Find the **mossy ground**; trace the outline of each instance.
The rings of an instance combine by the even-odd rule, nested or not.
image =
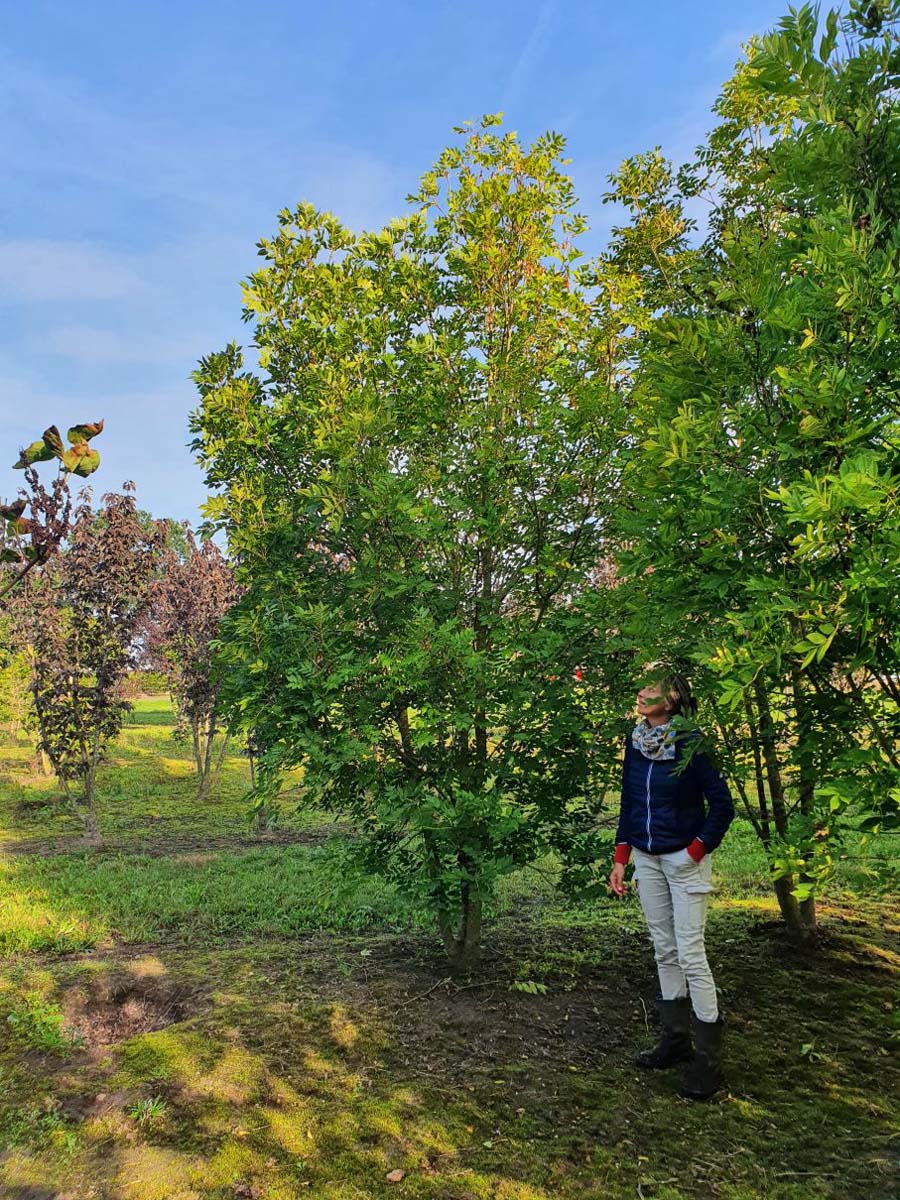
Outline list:
[[[74,847],[77,827],[55,804],[21,804],[53,792],[8,751],[0,807],[5,842],[0,920],[6,955],[0,975],[0,1196],[14,1200],[193,1200],[404,1197],[420,1200],[586,1200],[592,1198],[847,1200],[894,1197],[900,1190],[900,1067],[897,1062],[900,923],[889,897],[858,898],[848,875],[823,904],[821,944],[803,955],[786,943],[750,843],[738,830],[719,860],[723,888],[710,924],[710,949],[728,1018],[727,1089],[709,1106],[679,1100],[673,1073],[643,1075],[629,1061],[648,1033],[645,1008],[654,992],[652,960],[635,903],[565,907],[542,875],[512,879],[487,929],[483,966],[466,979],[450,979],[423,918],[377,882],[349,898],[330,889],[326,850],[301,838],[329,822],[287,819],[295,844],[249,845],[243,823],[246,764],[234,757],[214,802],[196,809],[183,750],[171,745],[165,705],[155,704],[123,736],[120,759],[105,772],[104,826],[113,849],[92,855]],[[515,987],[524,981],[545,989],[532,995]],[[143,826],[144,808],[161,814]]]

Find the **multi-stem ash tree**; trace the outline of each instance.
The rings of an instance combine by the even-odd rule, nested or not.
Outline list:
[[[213,660],[213,643],[218,636],[222,620],[239,596],[232,568],[213,540],[198,543],[190,529],[184,526],[182,553],[170,547],[161,559],[147,626],[146,654],[152,666],[166,676],[182,726],[190,735],[198,781],[198,799],[204,799],[219,773],[229,737],[219,724],[217,706],[220,681]],[[218,746],[214,746],[217,733],[221,734]]]
[[[263,790],[290,766],[304,766],[304,802],[352,815],[362,837],[353,847],[375,868],[431,905],[450,961],[463,965],[478,952],[483,905],[499,876],[566,842],[572,831],[571,810],[588,792],[590,724],[574,675],[601,655],[587,574],[603,556],[603,510],[614,482],[609,462],[615,435],[605,416],[618,351],[613,334],[594,314],[591,279],[581,269],[578,241],[586,226],[561,162],[563,138],[550,133],[528,148],[489,118],[442,154],[403,216],[379,232],[356,235],[308,204],[280,214],[278,235],[260,245],[265,264],[246,284],[245,297],[265,378],[246,373],[236,347],[205,359],[197,376],[203,402],[195,418],[196,446],[213,490],[207,516],[227,533],[245,595],[224,625],[222,640],[231,714],[257,739]]]
[[[96,810],[96,775],[107,748],[120,731],[128,707],[120,688],[132,662],[164,534],[162,525],[149,527],[139,516],[130,488],[123,494],[107,494],[96,511],[84,495],[77,505],[66,550],[29,577],[16,611],[19,635],[31,661],[31,691],[42,751],[46,753],[66,793],[80,810],[87,842],[101,843]]]

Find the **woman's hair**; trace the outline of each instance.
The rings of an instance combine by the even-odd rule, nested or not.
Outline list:
[[[692,718],[697,712],[698,704],[691,691],[690,684],[684,675],[667,669],[661,664],[656,663],[651,666],[662,669],[652,676],[653,682],[658,685],[661,694],[671,706],[673,715],[678,715]]]
[[[692,694],[689,683],[683,675],[677,673],[665,674],[660,682],[663,693],[673,708],[673,714],[691,718],[696,714],[698,705],[696,700]]]

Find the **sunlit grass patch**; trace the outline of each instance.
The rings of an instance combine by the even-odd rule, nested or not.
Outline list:
[[[769,913],[774,915],[778,913],[778,905],[774,895],[763,894],[752,896],[732,896],[716,897],[716,905],[723,908],[748,912]]]
[[[171,1079],[178,1073],[182,1063],[180,1040],[166,1029],[138,1035],[125,1043],[118,1050],[120,1068],[111,1082],[112,1087],[125,1086]]]
[[[177,1149],[153,1145],[142,1144],[138,1146],[128,1146],[122,1152],[120,1169],[117,1173],[115,1184],[121,1196],[130,1200],[195,1200],[198,1194],[194,1189],[194,1182],[202,1183],[201,1168],[198,1159]]]
[[[10,765],[23,766],[28,764],[34,758],[35,752],[33,744],[28,740],[22,740],[21,734],[19,739],[5,739],[0,749],[0,770],[4,770]]]
[[[109,934],[108,928],[101,922],[89,920],[68,907],[64,901],[60,904],[51,903],[31,889],[21,890],[13,883],[0,858],[0,957],[7,957],[12,954],[45,950],[60,951],[73,951],[90,947]]]
[[[66,1056],[81,1045],[83,1040],[78,1033],[66,1026],[64,1016],[59,1007],[39,991],[30,990],[22,994],[16,1002],[4,1015],[7,1031],[13,1041],[24,1047]]]
[[[0,869],[0,951],[7,954],[45,949],[74,949],[96,944],[114,933],[125,943],[136,943],[171,938],[219,937],[241,934],[291,934],[318,929],[348,930],[414,924],[421,918],[390,886],[376,879],[361,880],[355,892],[348,892],[334,876],[326,852],[301,846],[275,846],[238,853],[222,851],[201,862],[186,863],[168,858],[120,854],[82,854],[33,859],[7,859]]]
[[[168,696],[140,698],[115,747],[98,773],[98,816],[103,836],[138,842],[155,828],[174,832],[247,833],[248,824],[249,763],[236,742],[232,741],[219,777],[206,803],[197,806],[193,757],[189,740],[174,737],[176,719]],[[12,842],[41,837],[78,837],[82,831],[77,812],[62,801],[57,781],[30,770],[35,746],[24,737],[17,743],[0,735],[0,841]],[[295,801],[286,797],[280,821],[288,827],[313,828],[324,821],[315,814],[295,814]],[[302,776],[292,772],[285,786],[295,785]]]

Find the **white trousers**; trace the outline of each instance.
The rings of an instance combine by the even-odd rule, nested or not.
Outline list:
[[[704,941],[704,931],[710,895],[713,891],[711,856],[707,855],[697,864],[685,850],[662,855],[650,854],[634,848],[636,886],[653,944],[662,999],[684,998],[689,992],[695,1016],[705,1022],[717,1021],[718,1005],[715,984],[707,959]]]

